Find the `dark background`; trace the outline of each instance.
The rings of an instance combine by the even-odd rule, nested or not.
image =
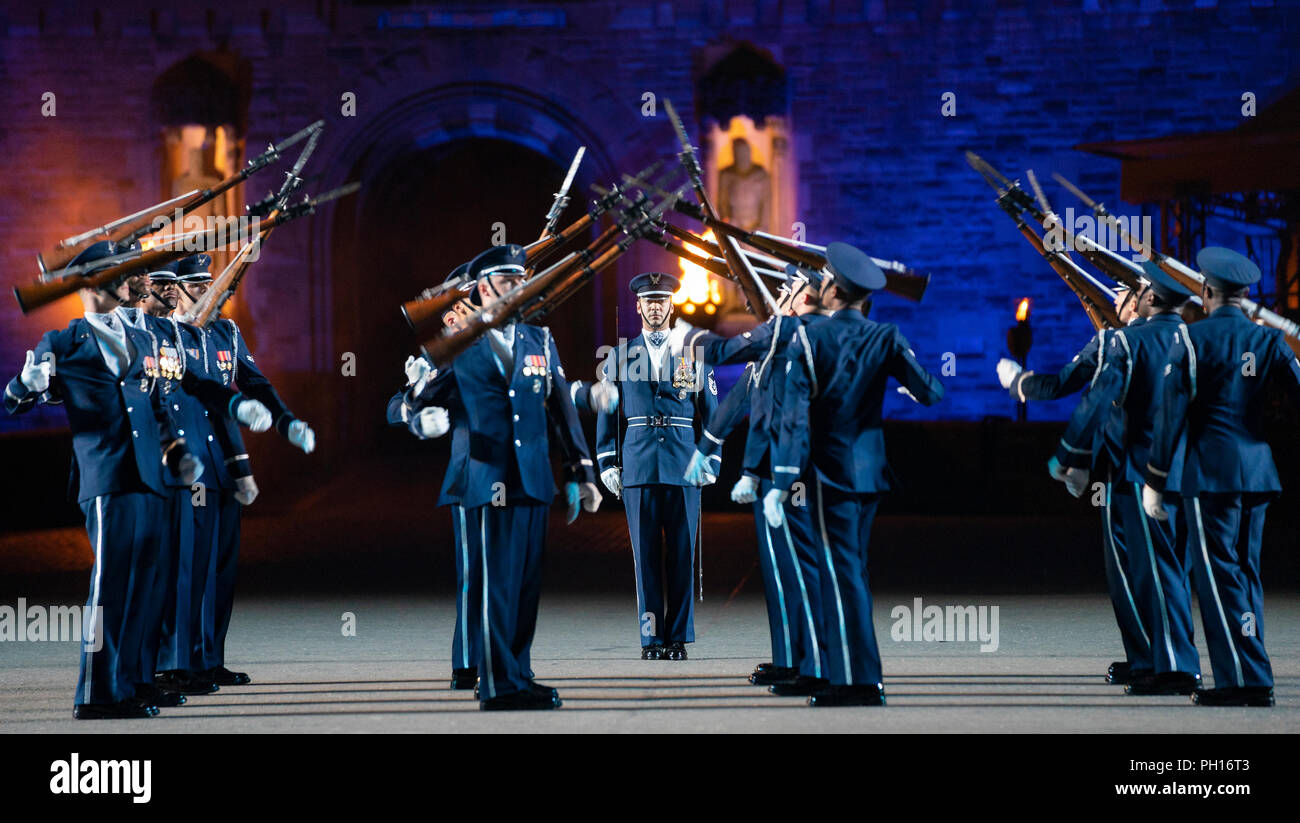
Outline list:
[[[1275,123],[1296,124],[1300,3],[1069,0],[1041,3],[864,0],[419,4],[322,0],[199,2],[173,7],[128,0],[120,3],[9,3],[0,9],[0,151],[0,269],[7,286],[35,277],[34,254],[63,237],[159,200],[162,128],[226,104],[250,154],[322,116],[328,126],[310,168],[313,192],[358,179],[364,191],[278,233],[243,286],[233,311],[263,366],[288,402],[318,433],[319,449],[306,457],[272,434],[248,438],[262,495],[245,517],[243,585],[275,592],[311,587],[448,588],[450,570],[448,514],[432,507],[445,458],[443,444],[422,444],[383,424],[384,407],[415,344],[396,307],[487,246],[497,221],[513,243],[532,241],[575,148],[589,147],[565,221],[576,218],[587,191],[678,150],[661,105],[671,97],[698,135],[722,107],[710,72],[733,54],[757,52],[779,82],[741,90],[732,107],[757,114],[777,106],[789,124],[798,178],[798,213],[814,242],[842,239],[934,275],[921,306],[882,295],[872,317],[899,324],[926,366],[937,373],[947,352],[956,358],[944,402],[929,410],[892,395],[886,405],[888,449],[901,486],[884,504],[873,547],[873,578],[891,585],[1046,591],[1102,587],[1098,514],[1048,480],[1044,467],[1074,400],[1031,406],[1025,425],[993,373],[1018,299],[1034,300],[1032,368],[1059,369],[1092,335],[1078,304],[992,203],[992,193],[961,158],[971,148],[1010,174],[1061,172],[1120,213],[1158,215],[1158,204],[1122,201],[1120,161],[1079,150],[1080,143],[1203,134],[1242,126],[1242,94],[1250,92]],[[1,415],[0,581],[20,592],[37,578],[81,598],[90,561],[78,508],[64,500],[69,448],[62,412],[53,408],[17,418]],[[639,243],[619,265],[549,318],[570,377],[590,377],[597,347],[637,328],[624,285],[637,272],[675,266],[663,252]],[[613,501],[569,530],[554,517],[547,587],[632,589],[625,521]],[[752,518],[727,499],[743,443],[728,442],[725,476],[706,494],[705,587],[725,593],[754,586]],[[0,299],[0,366],[7,381],[41,334],[76,315],[75,301],[25,316]],[[1263,566],[1268,588],[1297,584],[1295,508],[1291,492],[1270,510]],[[1278,412],[1272,442],[1288,490],[1300,487],[1295,409]],[[1211,218],[1203,242],[1246,248],[1243,226]],[[1271,274],[1279,249],[1256,239],[1256,255]],[[40,116],[45,92],[57,94],[58,116]],[[940,116],[942,94],[956,94],[956,117]],[[654,118],[641,115],[646,92],[661,102]],[[1079,206],[1048,181],[1053,203]],[[340,99],[355,94],[356,116],[343,116]],[[355,377],[340,373],[347,354],[358,364]],[[1267,276],[1257,297],[1269,299],[1276,286]],[[209,68],[192,87],[194,60]],[[1279,173],[1294,173],[1300,145]],[[275,182],[259,177],[250,199]]]

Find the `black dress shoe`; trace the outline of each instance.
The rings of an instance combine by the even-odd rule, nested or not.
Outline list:
[[[138,700],[148,705],[159,707],[177,707],[183,705],[187,702],[185,696],[177,692],[162,688],[152,684],[136,684],[135,689],[135,695]]]
[[[663,658],[665,649],[662,644],[654,643],[643,647],[641,656],[643,660],[659,660]]]
[[[1130,664],[1123,661],[1115,661],[1110,664],[1106,676],[1106,682],[1115,685],[1123,685],[1130,682]]]
[[[808,696],[816,694],[828,688],[830,684],[827,679],[798,675],[793,680],[769,685],[769,692],[779,696]]]
[[[763,662],[756,665],[754,671],[755,673],[765,671],[776,666],[771,662]]]
[[[1199,676],[1183,672],[1163,672],[1158,674],[1143,673],[1129,682],[1125,687],[1126,693],[1132,695],[1191,695],[1196,691],[1200,681]]]
[[[74,719],[128,719],[147,718],[155,716],[159,713],[158,708],[135,699],[128,699],[116,703],[106,704],[78,704],[74,706]]]
[[[456,690],[465,690],[476,688],[478,680],[478,670],[475,668],[454,668],[452,673],[451,684],[451,689]]]
[[[529,689],[535,694],[546,696],[552,698],[558,698],[558,689],[544,685],[529,679]]]
[[[480,701],[480,709],[484,711],[543,710],[555,709],[562,705],[562,701],[557,697],[546,694],[541,694],[529,689],[525,689]]]
[[[857,684],[853,685],[832,685],[808,697],[808,705],[816,707],[870,706],[883,706],[886,702],[883,686],[876,684]]]
[[[1249,686],[1247,687],[1226,687],[1211,689],[1197,689],[1192,697],[1192,702],[1201,706],[1232,706],[1255,707],[1272,707],[1275,703],[1273,688],[1264,686]]]
[[[220,686],[246,685],[251,683],[251,677],[246,673],[232,671],[222,665],[197,673],[196,677],[216,684]]]
[[[172,670],[155,674],[154,684],[168,690],[187,695],[208,694],[218,691],[219,687],[216,683],[193,673],[181,670]]]
[[[678,661],[682,661],[687,659],[687,653],[685,643],[681,641],[675,641],[666,646],[663,655],[663,659]]]
[[[798,668],[772,666],[762,671],[755,671],[749,678],[749,682],[754,685],[761,686],[789,682],[799,676]]]

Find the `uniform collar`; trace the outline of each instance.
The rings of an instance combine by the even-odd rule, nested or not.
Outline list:
[[[1215,310],[1209,317],[1239,317],[1244,320],[1248,320],[1244,312],[1239,306],[1231,305],[1225,305]]]
[[[1162,312],[1146,318],[1144,322],[1149,323],[1159,322],[1162,323],[1182,323],[1184,318],[1177,312]]]

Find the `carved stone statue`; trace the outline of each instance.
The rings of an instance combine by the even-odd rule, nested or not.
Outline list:
[[[770,213],[771,185],[769,173],[761,166],[753,163],[751,149],[747,141],[741,137],[733,140],[733,164],[720,170],[719,179],[718,211],[722,219],[735,224],[748,231],[757,230],[767,230]]]

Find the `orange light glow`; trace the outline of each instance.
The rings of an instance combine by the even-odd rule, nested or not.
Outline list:
[[[1030,299],[1026,297],[1021,299],[1016,310],[1016,322],[1027,322],[1030,312]]]
[[[716,281],[704,268],[683,258],[679,258],[678,262],[682,275],[681,284],[672,297],[673,304],[682,308],[684,313],[694,313],[696,306],[705,305],[705,311],[710,314],[716,311],[715,303],[721,303],[721,293]],[[683,242],[684,247],[693,253],[702,256],[707,256],[704,250],[687,242]],[[711,229],[703,236],[703,240],[714,240],[714,235]]]

